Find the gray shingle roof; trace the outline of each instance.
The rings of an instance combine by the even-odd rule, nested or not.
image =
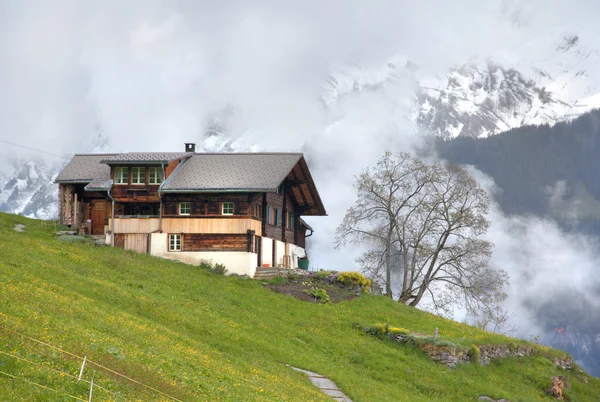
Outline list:
[[[93,179],[86,187],[85,185],[85,190],[88,191],[107,191],[111,188],[113,183],[112,179],[108,178],[109,179],[103,178]]]
[[[56,183],[89,183],[97,179],[104,180],[110,180],[110,169],[108,165],[101,164],[100,161],[116,154],[76,154],[60,173],[55,180]]]
[[[160,163],[167,163],[192,154],[188,153],[180,152],[131,152],[130,153],[126,153],[114,155],[105,158],[100,161],[101,163],[112,164],[124,164],[147,163],[151,162]]]
[[[261,190],[268,191],[276,189],[294,167],[303,155],[299,153],[238,153],[232,154],[220,153],[218,154],[194,154],[190,159],[179,165],[161,187],[161,191],[166,192],[191,191],[257,191]]]

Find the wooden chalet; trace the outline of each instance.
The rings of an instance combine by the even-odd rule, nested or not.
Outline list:
[[[298,259],[306,256],[305,240],[313,231],[300,217],[314,215],[327,215],[303,155],[298,153],[195,153],[195,144],[186,144],[186,153],[139,153],[75,155],[54,181],[59,184],[59,222],[87,234],[105,237],[106,243],[117,247],[194,264],[206,259],[226,265],[228,272],[253,276],[257,267],[269,266],[298,268]]]

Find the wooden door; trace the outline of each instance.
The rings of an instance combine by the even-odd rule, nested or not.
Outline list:
[[[255,247],[257,255],[257,267],[262,267],[262,237],[258,236],[255,236]]]
[[[93,200],[91,206],[91,235],[104,235],[104,230],[105,224],[107,220],[109,207],[109,203],[103,200]]]
[[[147,253],[148,248],[148,244],[149,234],[125,234],[124,243],[124,250],[132,250],[139,253]]]

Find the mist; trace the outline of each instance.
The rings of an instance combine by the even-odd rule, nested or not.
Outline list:
[[[329,119],[319,100],[323,86],[335,66],[356,65],[366,67],[383,65],[391,56],[403,55],[420,65],[420,74],[431,75],[481,54],[489,55],[517,45],[523,36],[541,32],[539,21],[554,21],[556,12],[545,11],[543,16],[532,15],[532,3],[524,6],[508,1],[464,1],[458,6],[439,1],[416,2],[383,0],[369,3],[341,1],[269,2],[226,1],[222,2],[146,1],[88,3],[66,0],[57,2],[43,1],[4,1],[0,6],[0,83],[0,138],[19,138],[20,143],[60,154],[82,152],[99,128],[109,137],[113,150],[179,150],[183,141],[201,141],[211,116],[228,107],[236,111],[229,124],[231,136],[237,137],[253,130],[257,133],[252,138],[266,148],[281,149],[298,148],[315,133],[321,132]],[[10,153],[3,145],[2,154]]]
[[[103,151],[182,151],[184,142],[196,142],[212,149],[216,140],[228,142],[234,150],[304,151],[329,216],[306,219],[316,229],[308,244],[313,269],[357,270],[357,251],[349,248],[334,250],[332,245],[335,228],[354,199],[354,176],[381,156],[385,149],[412,151],[424,143],[410,116],[417,79],[431,77],[480,55],[519,59],[517,50],[524,38],[536,37],[578,26],[593,32],[596,2],[581,2],[577,9],[567,1],[461,1],[459,5],[443,1],[307,1],[303,2],[187,1],[15,1],[0,2],[0,139],[63,156],[90,151],[99,132],[106,141]],[[496,245],[492,264],[509,272],[511,282],[507,309],[514,312],[519,335],[543,334],[557,326],[580,325],[593,333],[600,333],[598,310],[600,283],[592,276],[597,246],[592,240],[562,232],[553,221],[534,217],[506,216],[494,203],[489,239]],[[47,155],[0,143],[0,159],[22,161],[35,157],[61,162]],[[217,119],[223,138],[206,138],[207,129]],[[477,176],[493,197],[495,184],[483,176]],[[418,67],[407,68],[409,61]]]

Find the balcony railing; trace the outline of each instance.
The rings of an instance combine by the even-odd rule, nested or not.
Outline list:
[[[245,219],[222,217],[216,218],[204,218],[200,217],[180,218],[162,217],[162,230],[167,233],[193,233],[240,234],[247,233],[248,230],[253,230],[257,233],[262,233],[262,226],[260,221],[250,218]],[[150,233],[157,232],[161,227],[161,219],[157,216],[144,216],[122,215],[114,219],[114,233]],[[109,222],[109,229],[113,223]]]

